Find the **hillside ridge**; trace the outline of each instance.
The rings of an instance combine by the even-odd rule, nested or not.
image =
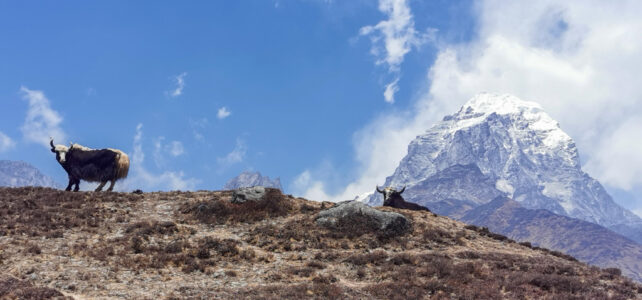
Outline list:
[[[282,194],[277,189],[268,189],[263,200],[238,204],[231,202],[232,191],[160,192],[137,194],[124,193],[64,192],[47,188],[26,187],[22,188],[0,188],[0,280],[0,298],[14,296],[18,293],[50,293],[52,297],[95,298],[158,298],[162,299],[203,298],[224,299],[232,297],[272,299],[289,298],[359,298],[382,299],[405,298],[460,299],[535,298],[541,299],[572,298],[642,299],[642,286],[625,277],[616,269],[602,269],[584,264],[565,254],[518,243],[482,228],[430,213],[379,207],[375,209],[400,213],[412,221],[411,233],[400,236],[390,236],[363,230],[358,223],[346,224],[340,232],[316,225],[315,218],[319,212],[335,204],[327,202],[317,202]]]

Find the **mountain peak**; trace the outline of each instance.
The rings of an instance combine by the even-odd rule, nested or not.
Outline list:
[[[260,172],[245,171],[237,176],[231,179],[225,184],[224,189],[229,190],[236,189],[242,187],[262,186],[266,187],[270,187],[282,190],[280,179],[278,177],[273,180],[270,179],[269,176],[262,176]]]
[[[460,112],[464,111],[468,113],[483,113],[512,114],[524,112],[526,111],[534,113],[538,113],[543,111],[541,106],[538,103],[522,100],[515,96],[507,94],[481,93],[476,95],[463,105]]]
[[[53,187],[55,188],[59,186],[53,179],[43,174],[36,168],[30,164],[23,161],[0,160],[0,186],[13,187],[32,186]]]
[[[578,151],[572,138],[562,130],[557,122],[546,113],[539,104],[521,100],[515,96],[483,93],[473,97],[457,112],[446,117],[410,143],[407,154],[392,175],[386,179],[385,186],[398,186],[407,185],[406,198],[432,209],[441,202],[451,205],[457,203],[467,208],[492,201],[498,195],[507,196],[526,208],[533,209],[545,209],[557,214],[568,216],[599,224],[635,238],[626,232],[639,229],[642,221],[639,217],[617,205],[598,182],[582,171]],[[480,169],[481,175],[469,170],[465,178],[452,178],[447,173],[450,167],[474,165]],[[382,203],[378,194],[369,198],[369,204]],[[442,211],[462,213],[460,207],[446,209]],[[461,191],[448,192],[453,189]]]

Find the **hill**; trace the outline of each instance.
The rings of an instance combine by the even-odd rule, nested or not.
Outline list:
[[[37,186],[58,188],[58,184],[51,178],[43,174],[35,167],[28,163],[21,161],[0,160],[0,186],[9,187]]]
[[[475,208],[462,217],[461,220],[468,223],[485,226],[494,231],[508,236],[519,241],[530,241],[535,245],[552,249],[560,250],[588,263],[599,266],[617,267],[627,276],[642,282],[642,246],[630,240],[596,224],[565,216],[561,216],[542,209],[534,210],[523,208],[518,202],[505,198],[499,197],[490,202]]]
[[[203,299],[258,298],[279,299],[283,298],[436,299],[642,299],[642,286],[621,275],[619,269],[602,269],[584,264],[565,254],[518,243],[482,228],[430,213],[383,208],[377,210],[402,213],[413,224],[409,232],[400,236],[365,230],[360,219],[345,223],[338,231],[316,225],[315,216],[333,203],[312,201],[281,194],[277,189],[269,189],[263,200],[231,203],[232,191],[162,192],[140,194],[79,192],[73,193],[46,188],[20,188],[0,188],[0,298],[155,298],[162,299],[199,298]]]

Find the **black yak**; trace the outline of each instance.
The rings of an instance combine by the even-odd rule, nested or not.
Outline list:
[[[383,206],[387,206],[404,209],[430,211],[429,209],[423,206],[410,202],[406,202],[401,195],[405,190],[405,186],[399,191],[391,187],[387,187],[382,190],[381,191],[378,186],[376,188],[377,192],[382,193],[384,198]]]
[[[80,180],[92,182],[101,182],[95,191],[101,191],[107,181],[111,181],[108,191],[112,191],[114,185],[117,180],[126,178],[129,170],[129,158],[124,152],[114,149],[92,149],[76,144],[72,144],[68,147],[63,145],[54,145],[52,138],[50,142],[52,152],[56,153],[57,160],[68,174],[69,182],[65,190],[70,192],[72,185],[75,185],[74,191],[78,191]]]

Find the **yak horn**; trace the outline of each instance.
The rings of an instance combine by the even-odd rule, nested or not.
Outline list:
[[[53,140],[53,137],[50,137],[50,144],[53,150],[55,148]]]
[[[405,184],[404,186],[401,190],[400,192],[399,190],[399,194],[403,193],[405,191],[406,187]]]
[[[382,190],[381,191],[377,185],[376,187],[376,191],[380,193],[384,193]]]

